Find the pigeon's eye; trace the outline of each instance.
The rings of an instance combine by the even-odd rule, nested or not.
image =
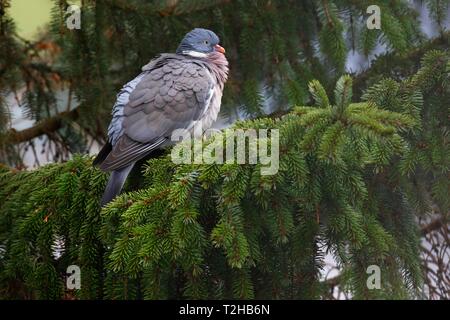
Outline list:
[[[209,41],[205,40],[204,41],[203,43],[206,45],[209,45]]]

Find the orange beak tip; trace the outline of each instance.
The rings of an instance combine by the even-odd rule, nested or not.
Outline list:
[[[225,50],[223,47],[217,44],[216,46],[215,44],[215,49],[216,51],[221,53],[224,54],[225,54],[226,51]]]

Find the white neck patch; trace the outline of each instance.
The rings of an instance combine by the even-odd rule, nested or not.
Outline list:
[[[188,55],[192,57],[201,58],[206,58],[207,56],[207,54],[199,52],[188,50],[184,50],[186,51],[182,51],[183,54]]]

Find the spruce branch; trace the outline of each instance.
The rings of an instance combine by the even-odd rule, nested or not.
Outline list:
[[[446,218],[444,217],[438,217],[440,218],[435,218],[434,220],[427,224],[421,227],[421,232],[422,236],[424,236],[432,232],[441,228],[447,224],[448,223]]]

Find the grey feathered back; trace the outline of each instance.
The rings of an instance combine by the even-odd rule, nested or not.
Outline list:
[[[197,28],[188,33],[182,41],[176,54],[163,54],[149,62],[137,77],[125,85],[119,93],[112,112],[112,119],[108,129],[108,141],[99,153],[93,163],[105,171],[112,171],[100,204],[104,206],[120,193],[127,177],[137,161],[152,153],[167,142],[175,129],[185,129],[192,130],[195,123],[200,123],[205,131],[216,119],[220,109],[223,88],[228,76],[228,62],[223,54],[225,50],[219,44],[219,39],[215,33],[209,30]]]
[[[172,131],[176,129],[190,129],[195,121],[201,121],[205,130],[215,121],[219,111],[224,83],[227,79],[228,63],[223,55],[219,53],[212,53],[206,58],[197,58],[176,54],[163,54],[142,68],[142,73],[133,80],[126,84],[118,95],[116,103],[113,109],[113,119],[108,130],[109,139],[113,147],[110,153],[100,166],[102,170],[109,171],[122,168],[138,160],[170,139]]]
[[[113,107],[112,114],[112,119],[108,128],[108,136],[110,141],[113,146],[117,143],[118,138],[123,135],[123,129],[124,109],[125,105],[129,102],[129,97],[131,93],[144,76],[146,72],[142,72],[142,73],[132,80],[125,85],[123,87],[118,94],[116,101]]]

